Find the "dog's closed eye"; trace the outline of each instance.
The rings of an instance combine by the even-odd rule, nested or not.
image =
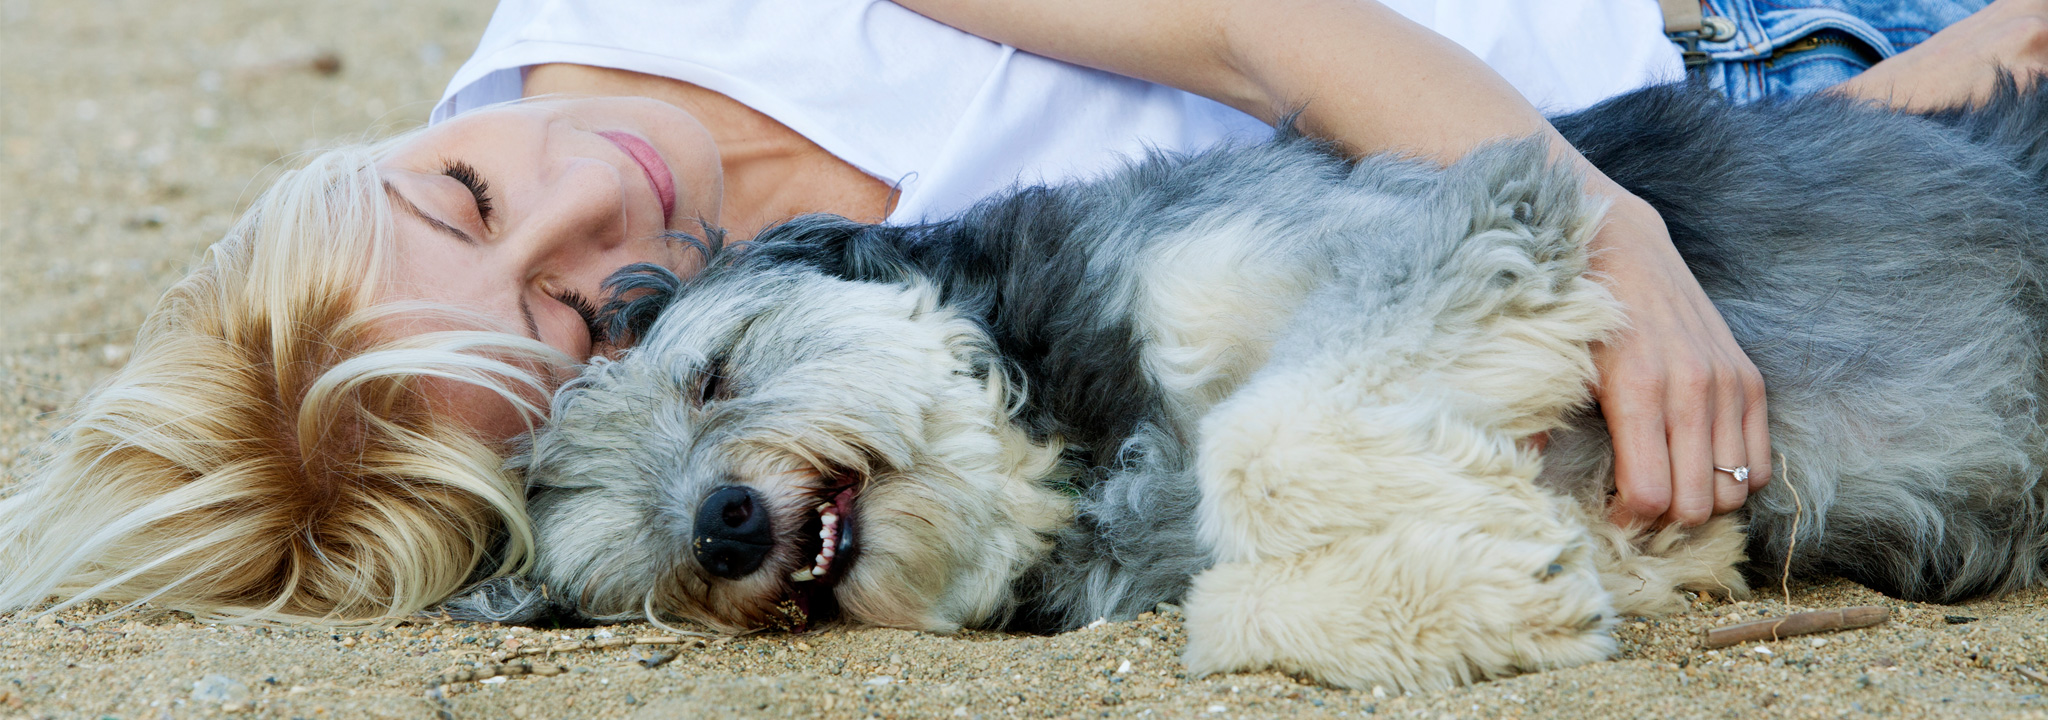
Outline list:
[[[727,366],[723,355],[712,359],[699,374],[696,397],[696,404],[701,407],[714,401],[728,399],[731,395],[727,392],[729,385],[725,377]]]

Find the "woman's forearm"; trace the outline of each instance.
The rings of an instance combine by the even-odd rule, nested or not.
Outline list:
[[[1032,52],[1175,87],[1222,102],[1270,123],[1299,110],[1302,129],[1360,154],[1392,151],[1450,160],[1489,140],[1555,132],[1513,87],[1465,49],[1371,0],[1135,0],[1105,3],[1100,0],[1033,0],[1025,3],[960,0],[903,0],[903,5],[939,21]]]

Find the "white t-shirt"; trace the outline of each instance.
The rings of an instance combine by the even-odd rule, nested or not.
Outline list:
[[[1055,61],[966,34],[883,0],[501,0],[474,55],[458,70],[431,116],[435,123],[468,110],[521,97],[523,67],[547,63],[571,63],[622,69],[681,80],[714,90],[773,118],[867,173],[900,187],[892,222],[952,216],[977,200],[1020,183],[1051,182],[1096,175],[1148,150],[1193,151],[1229,140],[1258,140],[1271,131],[1256,119],[1213,101],[1163,86]],[[1392,8],[1466,46],[1502,73],[1540,108],[1571,109],[1681,72],[1675,49],[1663,38],[1656,0],[1383,0]]]

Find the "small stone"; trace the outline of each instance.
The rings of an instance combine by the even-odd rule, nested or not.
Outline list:
[[[1220,704],[1212,704],[1207,707],[1206,711],[1211,714],[1223,713],[1228,709]]]
[[[878,676],[869,679],[864,682],[865,685],[880,686],[892,684],[896,682],[895,678],[888,676]]]
[[[1122,661],[1115,671],[1116,674],[1127,674],[1132,668],[1132,663],[1127,659]]]
[[[660,651],[650,653],[636,647],[633,653],[640,664],[649,669],[657,668],[674,660],[680,653]]]
[[[331,51],[319,52],[309,63],[310,68],[317,73],[324,76],[335,76],[342,70],[342,61],[338,54]]]
[[[230,702],[222,705],[221,708],[222,712],[228,714],[234,714],[243,712],[247,709],[242,703]]]
[[[235,679],[220,674],[210,674],[193,683],[191,698],[195,701],[207,703],[241,703],[247,700],[249,693],[247,687]]]
[[[1814,638],[1810,640],[1810,645],[1815,648],[1823,647],[1829,643],[1829,640],[1822,638]]]
[[[1944,615],[1943,619],[1948,624],[1954,625],[1961,624],[1965,624],[1977,621],[1979,618],[1971,616],[1951,615]]]
[[[1387,691],[1383,686],[1375,685],[1371,691],[1374,698],[1379,699],[1383,699],[1387,697]]]
[[[61,621],[54,615],[46,614],[37,618],[35,622],[36,627],[41,628],[53,628],[62,625]]]
[[[1751,649],[1751,652],[1756,654],[1769,656],[1775,654],[1769,648],[1763,645],[1759,645]]]

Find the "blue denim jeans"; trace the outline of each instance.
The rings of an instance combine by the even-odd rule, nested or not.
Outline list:
[[[1738,102],[1797,96],[1819,91],[1854,76],[1876,62],[1912,47],[1938,31],[1988,4],[1990,0],[1702,0],[1704,15],[1724,17],[1735,25],[1734,37],[1719,41],[1701,41],[1700,47],[1712,60],[1700,70],[1709,84]]]

